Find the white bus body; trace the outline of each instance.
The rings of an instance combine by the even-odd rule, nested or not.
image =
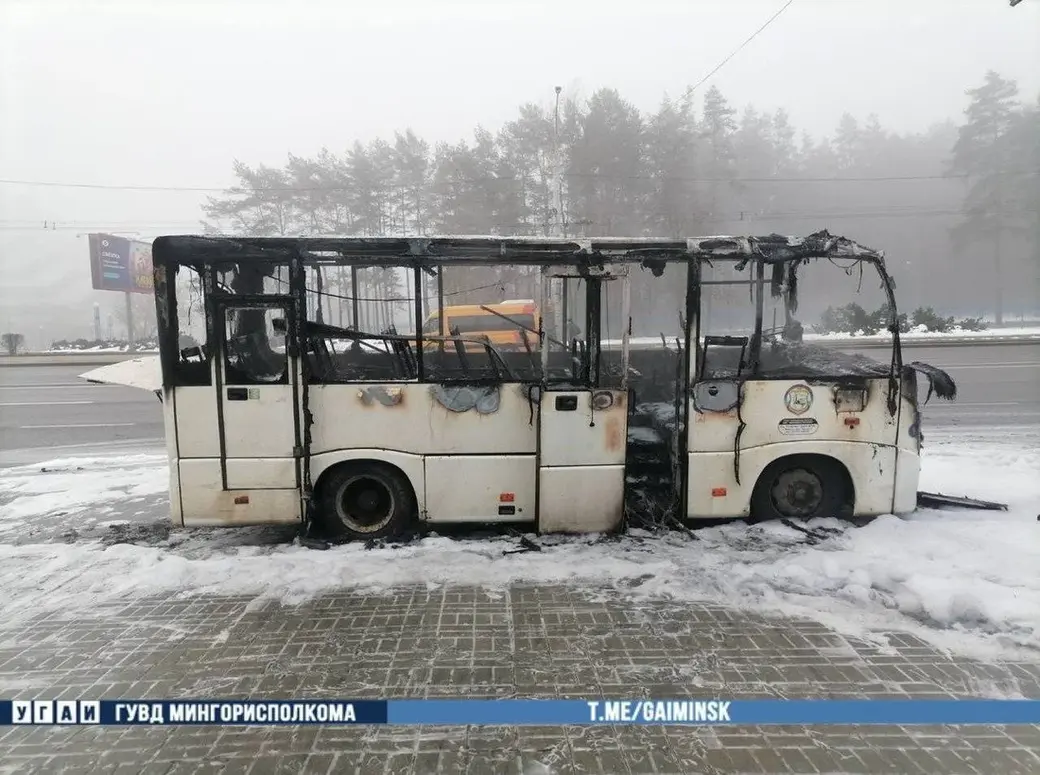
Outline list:
[[[414,523],[530,523],[542,532],[607,532],[623,525],[627,494],[632,489],[630,435],[637,372],[630,362],[652,350],[677,363],[673,422],[659,456],[671,471],[676,513],[691,520],[748,517],[864,516],[912,511],[916,505],[921,436],[914,370],[902,367],[896,335],[890,365],[875,363],[844,374],[789,373],[768,360],[789,345],[755,345],[755,338],[711,337],[700,330],[698,260],[761,256],[767,245],[751,239],[558,241],[511,239],[421,239],[250,239],[175,237],[157,239],[154,249],[163,377],[162,390],[173,523],[185,527],[304,523],[312,517],[351,537],[392,535]],[[348,266],[354,261],[443,273],[449,256],[486,254],[488,265],[525,261],[541,274],[539,308],[550,311],[532,352],[509,354],[510,364],[488,344],[481,372],[470,372],[453,337],[432,342],[420,333],[363,332],[314,321],[305,296],[308,254],[329,265]],[[685,294],[689,321],[672,346],[641,339],[631,346],[630,270],[657,255],[693,274]],[[205,293],[206,346],[194,352],[177,350],[178,270],[189,265],[199,271]],[[280,258],[289,279],[289,293],[221,284],[219,271]],[[887,279],[881,255],[825,233],[783,245],[799,256],[869,259]],[[569,336],[566,287],[581,285],[586,329],[581,345]],[[623,329],[612,342],[596,318],[606,292],[621,300]],[[94,380],[146,385],[125,363],[86,375]],[[415,328],[432,311],[416,280]],[[449,376],[451,357],[462,359],[464,375]],[[762,334],[760,301],[756,335]]]

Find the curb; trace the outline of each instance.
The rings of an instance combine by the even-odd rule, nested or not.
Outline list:
[[[120,352],[112,353],[72,353],[66,354],[44,353],[31,353],[13,356],[0,356],[0,366],[54,366],[73,365],[77,366],[104,365],[117,363],[138,358],[159,355],[154,351],[145,351],[134,353]]]
[[[0,356],[0,366],[18,366],[107,365],[137,358],[159,355],[157,351],[142,351],[134,353],[123,352],[105,353],[30,353],[12,356]],[[903,350],[927,347],[936,347],[1002,345],[1027,345],[1040,343],[1040,335],[1024,335],[977,337],[950,337],[930,339],[901,339]],[[864,338],[860,341],[856,338],[842,339],[806,340],[807,344],[816,344],[827,347],[845,347],[849,349],[882,349],[890,346],[890,341]],[[644,349],[634,342],[630,348],[634,350]],[[661,346],[658,341],[650,349]]]

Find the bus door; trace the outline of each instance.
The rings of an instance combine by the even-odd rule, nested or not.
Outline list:
[[[578,270],[547,267],[543,272],[541,305],[544,337],[542,347],[543,386],[539,399],[538,468],[538,525],[541,532],[606,532],[619,526],[623,517],[628,408],[627,372],[628,334],[627,318],[628,278],[622,266],[578,274]],[[622,335],[621,348],[608,349],[602,346],[610,328]],[[621,301],[621,309],[614,307],[612,325],[607,325],[608,296]]]
[[[243,523],[285,522],[300,519],[302,515],[300,488],[303,472],[300,413],[300,367],[298,351],[287,334],[285,322],[292,319],[292,302],[273,301],[240,303],[217,302],[217,324],[222,334],[222,357],[218,359],[215,376],[222,490],[235,493],[234,506]]]

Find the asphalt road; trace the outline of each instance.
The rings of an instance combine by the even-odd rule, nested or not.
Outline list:
[[[0,451],[59,447],[98,446],[116,442],[135,442],[158,445],[162,443],[164,433],[160,402],[154,394],[146,391],[116,386],[90,384],[77,377],[96,366],[0,366]]]
[[[957,384],[957,398],[953,401],[938,400],[933,396],[923,408],[925,432],[930,428],[1040,426],[1040,342],[1026,344],[923,347],[903,348],[903,362],[921,361],[942,368],[950,374]],[[922,402],[927,392],[927,381],[922,375],[919,379]],[[882,351],[876,349],[859,351],[876,359]]]
[[[0,452],[7,453],[63,447],[71,449],[110,445],[160,446],[163,436],[161,405],[155,395],[142,390],[85,383],[76,376],[93,367],[86,366],[0,366]],[[904,361],[920,360],[948,370],[958,384],[958,400],[951,402],[932,399],[924,409],[926,429],[954,430],[960,427],[1035,427],[1040,425],[1040,343],[1016,345],[916,347],[904,351]],[[879,350],[863,350],[865,354],[878,358]]]

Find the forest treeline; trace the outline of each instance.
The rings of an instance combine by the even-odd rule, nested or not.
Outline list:
[[[494,131],[478,125],[470,139],[432,145],[409,129],[365,144],[345,138],[345,151],[324,149],[314,157],[290,155],[283,167],[235,161],[236,185],[204,204],[205,227],[213,231],[267,235],[345,234],[350,235],[478,234],[541,235],[561,232],[569,236],[686,236],[706,234],[804,234],[824,228],[885,251],[902,309],[926,305],[957,315],[1036,315],[1040,272],[1040,101],[1021,99],[1015,83],[989,71],[979,86],[967,91],[964,115],[917,133],[894,133],[874,114],[864,119],[845,114],[829,137],[813,137],[794,126],[785,109],[735,108],[717,88],[662,101],[655,113],[643,114],[614,89],[602,88],[585,100],[561,99],[558,108],[530,103],[521,106],[515,119]]]

